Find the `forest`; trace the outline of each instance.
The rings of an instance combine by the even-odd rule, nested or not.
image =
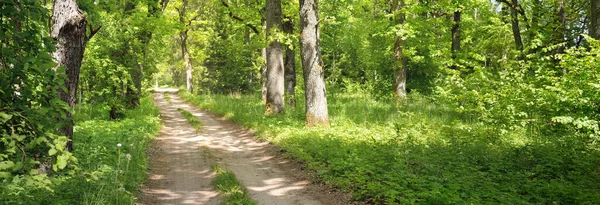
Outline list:
[[[600,204],[600,0],[188,0],[0,0],[0,204],[136,204],[145,197],[139,192],[151,178],[152,151],[168,123],[165,107],[190,105],[217,115],[253,132],[256,139],[276,146],[281,157],[298,162],[312,183],[322,184],[350,195],[352,203],[377,204]],[[213,165],[217,178],[225,174],[247,199],[226,199],[221,204],[256,204],[252,187],[244,188],[245,179],[230,165]],[[205,123],[193,108],[179,110],[200,134]],[[161,93],[163,88],[177,88],[177,93]]]

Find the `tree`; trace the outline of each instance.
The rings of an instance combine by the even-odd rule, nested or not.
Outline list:
[[[52,26],[51,37],[57,40],[56,45],[56,51],[52,54],[58,64],[58,67],[65,66],[65,73],[67,77],[64,81],[66,91],[58,88],[57,89],[60,99],[67,103],[71,108],[75,108],[77,90],[80,70],[82,60],[87,41],[97,32],[99,28],[92,30],[89,36],[86,36],[86,28],[87,22],[84,14],[78,7],[76,0],[64,0],[60,1],[55,1],[53,7]],[[61,127],[61,132],[72,140],[73,138],[73,126],[72,115],[69,110],[62,129]],[[67,144],[67,150],[71,151],[73,149],[71,140]]]
[[[285,71],[285,88],[286,96],[288,99],[288,105],[295,107],[296,104],[295,99],[296,74],[295,65],[296,67],[295,60],[295,52],[291,45],[286,45],[286,51],[284,61],[285,61],[284,65]],[[294,33],[294,24],[291,18],[286,18],[283,24],[283,31],[290,36]]]
[[[591,1],[590,16],[590,26],[589,33],[591,37],[600,40],[600,0],[589,0]]]
[[[282,46],[278,39],[276,39],[276,33],[282,31],[282,18],[283,18],[280,0],[267,0],[266,5],[266,12],[267,30],[268,38],[270,42],[266,50],[267,58],[266,66],[267,76],[267,92],[265,108],[265,114],[275,114],[284,113],[284,102],[283,98],[284,90],[284,70]]]
[[[456,56],[461,47],[460,42],[461,44],[461,36],[460,32],[461,24],[461,18],[462,12],[459,10],[455,10],[453,16],[453,24],[451,32],[452,32],[452,44],[451,49],[452,55],[452,59],[456,61],[457,56]],[[453,65],[454,67],[457,65]]]
[[[300,21],[301,25],[300,36],[300,44],[302,64],[304,78],[304,82],[306,106],[306,122],[307,126],[324,125],[329,126],[329,120],[325,85],[324,80],[324,69],[321,57],[319,41],[320,41],[319,21],[318,12],[318,0],[300,0]]]
[[[395,41],[393,49],[394,63],[394,94],[400,99],[405,98],[407,94],[406,91],[406,82],[407,64],[407,60],[403,51],[403,48],[406,44],[405,40],[398,34],[395,35]],[[405,13],[401,10],[405,7],[404,0],[394,0],[392,4],[392,11],[394,15],[394,22],[397,26],[405,23]]]
[[[187,19],[187,11],[189,8],[188,4],[188,0],[182,0],[182,6],[176,9],[179,15],[179,21],[184,27],[182,31],[180,31],[179,36],[180,43],[182,56],[185,63],[186,77],[186,87],[187,91],[191,92],[193,90],[192,85],[192,70],[193,72],[192,60],[189,52],[187,43],[188,39],[188,34],[190,30],[189,26],[190,27],[193,21],[197,19],[200,15],[200,13],[196,14],[195,16],[190,19]]]

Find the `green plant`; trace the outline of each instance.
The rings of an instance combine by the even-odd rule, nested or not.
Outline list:
[[[177,108],[177,109],[188,121],[195,129],[199,131],[202,129],[202,125],[198,118],[188,111],[184,109],[180,108]]]
[[[250,205],[254,205],[258,203],[250,199],[246,190],[244,186],[236,179],[235,174],[225,168],[222,165],[216,164],[211,167],[213,171],[216,175],[211,183],[217,191],[223,195],[222,204],[227,204]]]

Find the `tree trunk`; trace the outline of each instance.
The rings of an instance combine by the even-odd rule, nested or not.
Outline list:
[[[188,30],[185,30],[187,31],[183,31],[180,35],[181,39],[181,44],[182,54],[184,59],[186,71],[186,88],[188,92],[192,92],[193,91],[192,82],[192,71],[193,67],[192,66],[192,62],[187,46]]]
[[[282,46],[280,42],[276,40],[269,43],[267,50],[267,93],[265,109],[265,115],[284,113],[284,102],[283,98],[284,90],[284,70]],[[282,31],[282,19],[281,0],[267,0],[266,7],[267,32],[270,37],[277,31]]]
[[[267,93],[267,64],[266,66],[267,53],[266,48],[262,48],[261,50],[261,54],[262,64],[260,68],[261,86],[261,100],[266,103]],[[266,41],[267,37],[266,24],[266,19],[263,18],[262,22],[264,35],[263,37]]]
[[[51,37],[57,41],[56,46],[56,51],[52,54],[58,64],[57,69],[61,66],[65,66],[65,73],[67,77],[64,82],[66,89],[65,93],[62,89],[57,89],[60,99],[67,103],[71,108],[75,108],[77,89],[79,78],[81,64],[87,40],[86,31],[86,22],[84,14],[78,7],[76,0],[58,0],[54,2],[52,20],[52,26]],[[65,121],[60,131],[70,139],[66,146],[67,150],[72,151],[73,147],[72,143],[73,137],[73,123],[71,111],[67,111]]]
[[[451,32],[452,34],[452,42],[451,49],[452,55],[451,57],[453,61],[453,65],[450,67],[453,69],[458,69],[457,59],[457,54],[459,51],[461,47],[460,43],[461,39],[460,33],[461,31],[461,11],[458,10],[454,12],[453,20],[453,24]]]
[[[290,46],[286,46],[286,50],[284,66],[285,70],[285,87],[286,97],[288,100],[288,105],[295,107],[296,103],[295,96],[296,76],[295,65],[295,52]],[[286,34],[293,35],[294,25],[291,19],[287,19],[289,20],[283,23],[283,30]]]
[[[512,29],[516,47],[517,49],[518,50],[522,52],[523,50],[523,42],[522,42],[520,29],[518,17],[518,13],[517,8],[518,4],[517,0],[512,0],[511,3],[510,7],[511,11],[511,21]]]
[[[403,48],[406,43],[400,36],[396,36],[394,47],[394,92],[396,96],[400,99],[405,98],[407,94],[406,91],[406,82],[407,62],[405,57],[403,53]],[[405,20],[405,14],[399,11],[404,7],[404,0],[394,0],[392,7],[395,17],[394,18],[396,24],[404,24]]]
[[[600,40],[600,0],[591,0],[591,5],[590,20],[591,22],[589,31],[590,35],[590,37],[597,39],[595,40]]]
[[[557,19],[556,19],[558,27],[555,31],[556,35],[556,42],[557,44],[566,42],[565,41],[566,25],[566,19],[564,7],[564,1],[562,0],[557,0],[556,3],[557,8],[556,13],[557,11],[556,15]],[[565,49],[565,45],[561,45],[556,48],[555,53],[555,54],[559,54],[564,53]]]
[[[329,121],[326,94],[326,90],[324,80],[324,73],[323,64],[320,51],[320,39],[318,11],[318,0],[299,0],[300,8],[300,19],[301,23],[300,42],[301,55],[304,79],[306,107],[306,123],[308,127],[319,125],[329,126]]]
[[[452,44],[451,46],[452,58],[455,62],[456,60],[456,54],[461,48],[460,42],[461,40],[460,34],[461,30],[461,11],[455,11],[454,14],[452,32]],[[454,68],[457,65],[453,65]]]

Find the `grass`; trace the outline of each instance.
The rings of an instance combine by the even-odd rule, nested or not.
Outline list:
[[[77,159],[77,163],[68,166],[77,166],[72,171],[55,173],[52,179],[54,183],[53,191],[46,190],[33,193],[34,198],[29,201],[21,201],[26,204],[134,204],[136,200],[139,186],[147,177],[148,166],[146,152],[146,148],[150,146],[150,141],[159,130],[160,121],[158,109],[154,106],[151,97],[143,97],[140,107],[125,112],[125,118],[118,120],[108,120],[108,106],[96,105],[80,105],[74,116],[76,123],[74,131],[74,155]]]
[[[164,99],[170,104],[172,104],[172,99],[171,101],[170,94],[168,93],[164,93],[163,96],[164,94]]]
[[[225,168],[221,165],[216,164],[211,167],[216,176],[211,183],[217,191],[223,195],[223,200],[222,198],[221,204],[225,204],[230,205],[230,204],[243,205],[254,205],[258,203],[250,199],[247,192],[245,187],[236,179],[235,174]]]
[[[180,96],[188,102],[226,117],[257,132],[258,136],[282,147],[288,155],[301,161],[323,181],[354,193],[354,198],[380,204],[600,204],[600,153],[594,145],[586,144],[571,136],[564,136],[550,132],[541,132],[534,129],[519,129],[509,130],[480,122],[476,117],[464,114],[447,105],[433,103],[421,96],[413,95],[403,104],[375,100],[365,93],[339,94],[329,100],[331,127],[305,128],[304,123],[304,103],[300,97],[296,108],[286,108],[286,115],[263,116],[264,108],[258,95],[231,96],[217,95],[194,96],[186,92],[180,92]]]
[[[199,131],[202,129],[202,125],[198,118],[188,111],[184,109],[180,108],[177,108],[177,109],[188,121],[195,129]]]

